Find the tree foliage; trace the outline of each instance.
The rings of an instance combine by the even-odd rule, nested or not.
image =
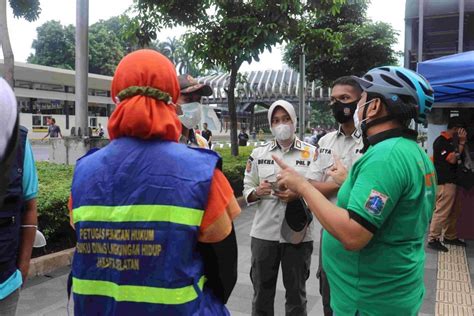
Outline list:
[[[99,74],[112,76],[117,65],[124,56],[140,47],[137,39],[129,36],[130,17],[123,15],[105,20],[101,20],[89,27],[89,72]],[[46,22],[37,28],[37,39],[33,40],[32,47],[36,52],[30,55],[27,61],[31,63],[73,70],[75,66],[75,27],[71,25],[64,26],[58,21],[51,20]],[[157,41],[150,44],[149,48],[160,51],[175,64],[180,74],[188,73],[194,76],[200,75],[199,68],[191,55],[185,48],[183,39],[173,37],[161,42]]]
[[[37,28],[37,39],[33,39],[32,47],[35,51],[35,54],[30,55],[27,60],[30,63],[38,64],[67,69],[74,69],[75,65],[75,48],[74,44],[75,40],[75,29],[73,25],[64,26],[58,21],[52,21],[54,20],[46,22]]]
[[[313,15],[320,15],[326,13],[336,13],[341,4],[345,0],[330,0],[310,1],[288,0],[275,1],[271,0],[192,0],[188,1],[176,0],[137,0],[136,5],[137,14],[134,25],[138,27],[135,32],[142,43],[147,44],[156,38],[156,33],[160,28],[180,25],[193,28],[184,35],[186,50],[207,69],[221,67],[230,73],[227,90],[231,127],[231,133],[232,155],[238,155],[237,136],[237,119],[235,101],[235,91],[238,71],[242,63],[246,61],[250,63],[254,60],[259,61],[259,54],[267,49],[271,50],[272,46],[297,36],[300,26],[304,25],[304,20]],[[321,31],[321,37],[331,34]]]
[[[7,7],[6,0],[0,0],[0,47],[1,45],[4,58],[4,62],[5,68],[3,76],[10,86],[14,88],[14,56],[10,41],[7,20]],[[9,0],[9,3],[13,10],[14,16],[17,18],[23,18],[30,22],[34,21],[38,18],[41,11],[40,6],[40,0]]]
[[[367,0],[361,0],[350,2],[342,6],[340,12],[333,16],[318,16],[308,20],[301,34],[293,41],[286,46],[283,59],[293,68],[298,68],[298,58],[304,43],[304,51],[306,55],[306,73],[309,80],[320,80],[325,86],[329,86],[338,77],[346,75],[361,75],[374,67],[389,64],[396,64],[399,53],[394,51],[393,46],[397,41],[398,34],[389,24],[382,22],[372,22],[366,18]],[[315,29],[323,29],[333,36],[321,37],[319,33],[314,33]]]
[[[92,73],[107,75],[112,76],[114,73],[116,67],[127,51],[127,48],[122,46],[121,40],[115,31],[103,21],[99,21],[91,26],[89,30],[89,72]]]
[[[10,6],[12,7],[13,13],[16,18],[23,18],[30,22],[37,20],[41,11],[40,4],[39,0],[9,0]]]
[[[130,40],[123,35],[126,29],[126,25],[128,17],[125,16],[121,17],[113,17],[107,20],[102,20],[90,26],[89,31],[89,72],[105,75],[113,75],[115,68],[124,55],[137,48],[137,43]],[[75,27],[72,25],[64,26],[58,21],[48,21],[37,28],[37,39],[33,40],[32,47],[36,52],[29,56],[27,61],[31,63],[67,69],[75,69]]]
[[[330,107],[328,103],[320,102],[311,103],[311,109],[310,124],[312,127],[321,126],[325,128],[337,126],[337,124],[335,120]]]
[[[190,52],[185,48],[185,44],[183,38],[169,37],[164,41],[157,41],[152,44],[151,48],[155,49],[170,59],[172,63],[176,65],[176,69],[179,74],[191,74],[194,78],[204,74],[198,62],[194,58]]]

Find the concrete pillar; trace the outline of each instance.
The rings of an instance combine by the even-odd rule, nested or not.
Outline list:
[[[412,45],[412,28],[413,20],[411,19],[406,19],[405,22],[405,39],[404,60],[404,67],[406,68],[410,68],[410,62],[411,54],[410,54],[413,48]]]
[[[301,52],[299,59],[299,87],[298,91],[299,97],[299,116],[298,120],[299,130],[299,138],[304,141],[305,129],[305,62],[304,45]]]
[[[464,52],[463,51],[463,43],[464,23],[464,0],[459,0],[459,21],[458,40],[458,53]]]
[[[76,0],[76,46],[75,51],[76,55],[75,64],[75,117],[76,135],[81,136],[88,136],[88,74],[88,31],[89,9],[89,0]]]
[[[419,9],[418,11],[419,15],[418,34],[418,56],[417,61],[422,63],[423,59],[423,31],[424,25],[423,27],[424,21],[424,0],[419,0]]]

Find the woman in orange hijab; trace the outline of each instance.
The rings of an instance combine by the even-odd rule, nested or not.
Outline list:
[[[112,142],[102,149],[77,161],[72,188],[72,216],[78,240],[72,270],[75,313],[79,315],[91,314],[110,315],[230,315],[225,305],[237,279],[237,249],[232,219],[241,212],[229,183],[220,170],[221,158],[210,150],[192,149],[177,143],[181,133],[181,124],[177,116],[174,104],[179,96],[179,87],[174,66],[166,57],[153,50],[139,50],[128,55],[118,64],[112,84],[112,97],[118,104],[109,121],[108,128]]]

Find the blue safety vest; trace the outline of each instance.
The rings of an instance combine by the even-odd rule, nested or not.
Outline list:
[[[219,156],[211,151],[200,149],[191,149],[184,145],[160,140],[149,141],[126,137],[115,140],[102,149],[77,161],[72,185],[73,217],[78,241],[72,267],[72,279],[75,315],[229,315],[226,308],[205,285],[203,260],[197,249],[197,242],[199,229],[207,203],[213,173],[220,160]]]
[[[16,155],[12,162],[10,170],[9,183],[5,195],[4,202],[0,207],[0,285],[9,278],[17,269],[16,265],[20,239],[20,228],[22,211],[24,207],[22,178],[23,176],[23,169],[26,143],[28,130],[20,125],[19,132],[19,142],[16,148]]]

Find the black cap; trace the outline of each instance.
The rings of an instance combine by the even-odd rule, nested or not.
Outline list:
[[[186,75],[182,75],[178,76],[179,86],[180,84],[180,90],[181,94],[187,94],[194,93],[198,94],[202,96],[209,96],[213,94],[212,88],[208,85],[198,83],[198,81],[188,74],[184,74]]]
[[[313,218],[312,214],[301,199],[297,199],[293,201],[288,202],[285,213],[285,217],[281,229],[281,234],[284,239],[289,242],[293,244],[298,244],[302,242],[305,238],[307,229],[311,222]]]

